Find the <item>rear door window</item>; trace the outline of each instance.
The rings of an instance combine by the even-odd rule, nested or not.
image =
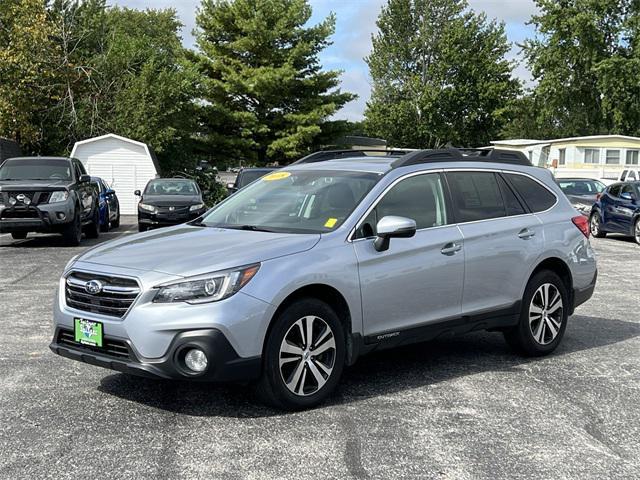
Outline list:
[[[620,193],[621,184],[616,184],[609,187],[608,192],[612,197],[618,197]]]
[[[446,172],[447,179],[454,202],[457,220],[460,223],[496,218],[506,217],[506,210],[499,184],[494,172],[459,171],[459,172]]]
[[[556,197],[551,191],[535,180],[526,175],[506,173],[505,176],[509,182],[519,194],[532,212],[542,212],[552,207],[556,202]]]

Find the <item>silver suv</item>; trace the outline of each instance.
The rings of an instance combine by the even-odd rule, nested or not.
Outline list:
[[[574,210],[547,170],[533,167],[522,154],[505,151],[471,151],[450,149],[418,151],[401,156],[344,158],[297,165],[275,171],[234,194],[193,222],[157,231],[133,235],[100,245],[71,260],[63,272],[54,306],[55,331],[51,349],[59,355],[119,371],[159,378],[217,381],[254,381],[266,401],[284,409],[306,408],[320,403],[336,387],[345,366],[374,350],[479,330],[500,331],[514,348],[525,355],[545,355],[555,350],[563,336],[569,315],[593,294],[597,271],[586,218]]]

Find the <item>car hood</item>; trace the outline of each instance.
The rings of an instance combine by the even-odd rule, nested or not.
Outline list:
[[[147,271],[152,271],[181,276],[190,276],[259,262],[304,251],[312,248],[320,240],[320,234],[293,234],[247,231],[185,225],[166,228],[129,236],[99,245],[78,258],[81,262]]]
[[[171,206],[188,205],[202,203],[202,198],[198,195],[144,195],[142,201],[143,203],[155,206]]]
[[[70,185],[70,181],[66,180],[0,180],[0,191],[26,191],[59,190],[67,188],[68,185]]]

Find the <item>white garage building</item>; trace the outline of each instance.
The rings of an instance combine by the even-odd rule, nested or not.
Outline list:
[[[100,177],[116,191],[120,204],[120,210],[122,214],[137,214],[137,200],[134,191],[138,189],[143,190],[149,180],[155,178],[159,175],[159,168],[157,158],[151,149],[144,143],[133,140],[113,134],[108,134],[102,136],[80,141],[74,145],[71,155],[81,161],[90,175]]]

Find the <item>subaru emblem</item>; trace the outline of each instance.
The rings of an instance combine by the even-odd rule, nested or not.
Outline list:
[[[86,292],[92,295],[95,295],[101,292],[103,288],[103,284],[101,281],[97,280],[91,280],[87,282],[86,282],[84,287]]]

